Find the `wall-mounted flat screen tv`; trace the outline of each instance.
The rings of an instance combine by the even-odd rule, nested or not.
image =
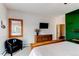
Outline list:
[[[40,23],[39,28],[42,29],[48,29],[48,23]]]

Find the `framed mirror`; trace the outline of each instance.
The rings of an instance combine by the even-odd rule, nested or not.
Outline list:
[[[21,19],[11,19],[10,17],[9,22],[9,38],[14,37],[22,37],[23,35],[23,20]]]

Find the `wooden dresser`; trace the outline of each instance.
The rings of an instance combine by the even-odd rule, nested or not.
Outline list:
[[[52,39],[52,35],[50,34],[46,35],[37,35],[39,36],[35,35],[35,43],[43,42],[47,41],[51,41]]]

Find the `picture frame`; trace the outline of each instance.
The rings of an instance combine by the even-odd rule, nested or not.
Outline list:
[[[10,18],[9,21],[9,38],[14,37],[22,37],[23,35],[23,20],[21,19],[14,19]]]

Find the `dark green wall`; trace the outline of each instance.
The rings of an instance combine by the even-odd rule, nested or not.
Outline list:
[[[68,13],[64,16],[66,16],[66,38],[67,40],[71,40],[76,38],[79,39],[79,10],[75,10],[75,11]]]

